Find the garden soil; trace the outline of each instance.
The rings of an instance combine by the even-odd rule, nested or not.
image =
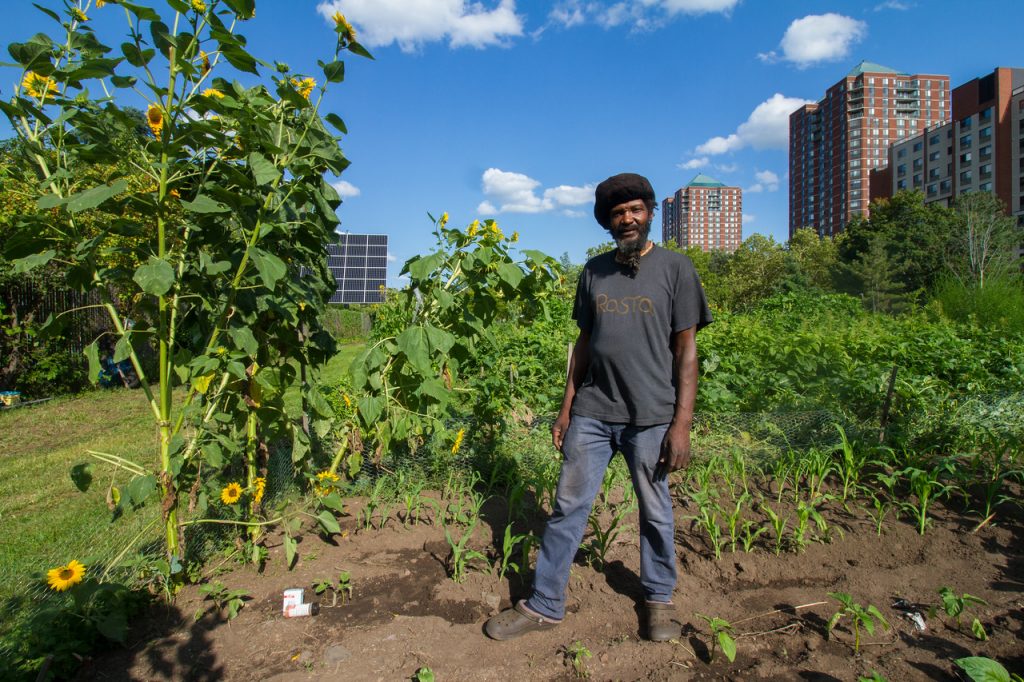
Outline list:
[[[679,581],[675,602],[682,635],[677,641],[656,644],[643,639],[635,513],[599,572],[578,557],[568,588],[569,612],[560,627],[504,642],[491,641],[482,633],[485,619],[525,595],[528,585],[515,575],[502,580],[478,567],[457,584],[446,576],[448,548],[443,529],[426,523],[405,527],[393,517],[382,530],[357,528],[360,501],[353,499],[340,536],[325,542],[312,531],[301,540],[296,567],[286,572],[280,538],[269,539],[270,558],[262,574],[230,562],[215,577],[230,589],[245,589],[251,597],[235,619],[231,620],[195,587],[185,588],[172,607],[159,606],[135,620],[128,647],[87,659],[79,673],[82,680],[410,680],[420,668],[431,668],[437,680],[568,680],[576,677],[569,651],[580,643],[581,674],[596,680],[855,680],[876,671],[889,680],[962,680],[953,660],[974,654],[998,659],[1011,670],[1024,673],[1024,522],[1017,509],[1000,508],[1000,516],[977,531],[978,519],[962,515],[958,506],[936,507],[932,525],[922,537],[907,518],[887,521],[880,536],[865,511],[834,506],[827,517],[833,529],[830,541],[812,543],[802,552],[777,555],[764,543],[751,553],[724,551],[718,561],[689,516],[695,511],[680,500],[676,505]],[[830,634],[826,625],[838,606],[827,592],[846,592],[862,606],[876,605],[892,627],[863,634],[859,652],[854,653],[852,623],[844,617]],[[943,585],[987,600],[966,613],[961,632],[943,612],[928,614]],[[488,502],[471,546],[479,550],[501,544],[506,512],[502,499]],[[282,616],[282,591],[299,586],[323,607],[319,615],[292,619]],[[730,664],[697,614],[729,620],[737,635],[737,658]],[[312,584],[335,577],[342,569],[351,572],[352,597],[333,603],[330,592],[313,595]],[[894,604],[901,599],[925,620],[923,632]],[[975,615],[983,622],[990,639],[979,642],[969,630]]]

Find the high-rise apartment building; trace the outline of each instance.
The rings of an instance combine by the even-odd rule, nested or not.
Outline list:
[[[1024,68],[999,67],[989,74],[958,86],[952,91],[952,120],[931,127],[919,135],[895,142],[889,151],[888,187],[879,187],[871,198],[890,196],[897,191],[915,189],[924,193],[926,203],[937,202],[949,207],[956,196],[973,191],[994,192],[1007,207],[1008,212],[1024,220]]]
[[[680,247],[695,245],[706,251],[710,250],[735,251],[742,241],[742,190],[738,187],[730,187],[704,174],[698,174],[690,183],[676,191],[674,195],[662,201],[662,241],[674,240]]]
[[[887,153],[890,144],[949,119],[949,76],[927,74],[908,74],[864,60],[831,88],[819,102],[801,107],[790,115],[790,203],[789,236],[801,227],[814,227],[821,236],[837,234],[855,215],[867,215],[870,198],[870,172],[887,164]]]

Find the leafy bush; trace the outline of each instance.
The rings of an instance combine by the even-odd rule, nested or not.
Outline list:
[[[944,314],[951,319],[963,323],[975,323],[983,328],[1000,329],[1017,334],[1024,333],[1024,283],[1018,275],[1000,275],[988,278],[983,286],[965,282],[953,277],[947,277],[941,280],[935,290],[934,297]]]

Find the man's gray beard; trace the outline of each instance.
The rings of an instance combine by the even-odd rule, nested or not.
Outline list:
[[[637,238],[634,242],[625,244],[616,241],[618,252],[616,255],[616,261],[626,266],[634,277],[638,273],[641,256],[646,247],[651,226],[650,220],[641,230]]]

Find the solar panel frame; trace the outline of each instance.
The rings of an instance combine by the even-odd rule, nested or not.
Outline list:
[[[386,283],[388,234],[351,234],[343,233],[338,236],[338,242],[327,246],[328,266],[336,282],[336,289],[329,303],[350,304],[382,303],[384,299],[384,290]]]

